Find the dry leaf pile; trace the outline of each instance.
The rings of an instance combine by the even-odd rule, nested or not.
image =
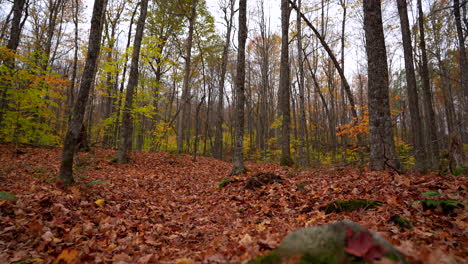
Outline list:
[[[61,152],[57,149],[23,148],[21,153],[16,153],[12,146],[0,146],[0,190],[17,196],[17,201],[0,200],[0,263],[240,263],[266,253],[275,247],[288,232],[303,227],[323,224],[345,219],[356,221],[379,233],[405,253],[412,263],[464,263],[468,255],[467,224],[468,216],[463,206],[448,214],[438,209],[430,210],[413,201],[422,199],[421,194],[429,191],[450,194],[449,198],[466,203],[467,175],[455,176],[432,173],[427,175],[399,175],[389,172],[362,172],[352,167],[316,169],[300,171],[273,164],[247,164],[250,172],[223,188],[218,188],[218,184],[231,171],[231,164],[210,158],[200,157],[194,163],[189,156],[165,153],[134,153],[132,163],[123,165],[109,162],[116,153],[110,150],[95,150],[89,153],[80,153],[74,173],[77,184],[65,189],[60,188],[55,180],[60,163]],[[319,209],[335,200],[365,199],[380,201],[384,204],[376,209],[326,214]],[[255,173],[274,173],[285,180],[253,190],[244,188],[249,176]],[[405,229],[388,220],[395,215],[411,220],[413,229]]]

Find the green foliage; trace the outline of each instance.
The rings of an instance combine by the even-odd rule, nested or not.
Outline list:
[[[287,157],[282,157],[280,161],[280,165],[282,166],[286,166],[290,167],[294,165],[294,161],[293,160],[290,156],[285,156]]]
[[[18,198],[14,195],[10,193],[6,192],[0,191],[0,200],[5,200],[16,201],[17,199]]]
[[[443,196],[443,194],[438,192],[433,191],[430,191],[422,193],[422,197],[438,197]]]
[[[58,102],[64,98],[65,90],[69,84],[68,80],[60,78],[58,75],[42,70],[40,66],[23,56],[14,54],[4,47],[0,49],[0,61],[11,55],[16,61],[16,64],[22,66],[14,69],[9,68],[5,63],[0,66],[0,86],[6,90],[6,99],[8,103],[8,107],[2,112],[4,119],[0,127],[0,139],[6,142],[34,144],[41,145],[58,145],[60,136],[54,129],[56,124],[63,121],[55,118],[55,113],[59,107]]]

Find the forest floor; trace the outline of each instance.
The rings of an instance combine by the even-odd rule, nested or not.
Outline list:
[[[427,192],[445,194],[431,199],[437,200],[448,198],[466,203],[467,175],[456,176],[433,173],[425,175],[400,175],[389,172],[369,172],[350,167],[297,170],[273,164],[247,163],[250,172],[221,189],[218,184],[231,170],[230,163],[200,156],[194,163],[191,156],[165,153],[133,153],[133,163],[123,165],[110,162],[116,151],[98,149],[79,155],[79,165],[75,169],[76,185],[63,189],[54,180],[59,168],[61,153],[60,149],[21,148],[21,152],[16,152],[13,146],[0,145],[0,191],[14,194],[17,200],[0,199],[0,263],[186,263],[240,263],[266,253],[277,245],[288,232],[299,228],[329,223],[345,219],[356,221],[379,233],[406,254],[412,263],[465,263],[468,255],[467,223],[468,215],[463,206],[448,213],[438,208],[430,210],[413,201],[425,199],[422,194]],[[321,209],[332,201],[351,199],[377,200],[384,203],[378,209],[325,214]],[[248,177],[262,172],[271,172],[283,178],[283,182],[266,185],[254,190],[244,189]],[[405,229],[389,221],[394,214],[411,220],[413,228]]]

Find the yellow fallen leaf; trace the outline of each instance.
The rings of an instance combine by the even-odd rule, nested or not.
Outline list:
[[[102,207],[104,204],[104,200],[103,199],[99,199],[95,201],[95,204]]]
[[[72,249],[64,249],[59,256],[55,259],[54,264],[58,264],[62,261],[67,262],[65,263],[70,263],[75,260],[79,253],[79,251]]]
[[[191,259],[187,258],[178,258],[180,259],[176,259],[175,262],[177,264],[191,264],[194,262]]]
[[[40,258],[32,258],[30,259],[29,260],[28,258],[27,263],[40,262],[44,262],[44,260]]]
[[[259,224],[258,223],[257,227],[259,231],[262,231],[266,229],[265,224],[263,222]]]

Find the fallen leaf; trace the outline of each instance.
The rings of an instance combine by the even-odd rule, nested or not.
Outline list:
[[[104,200],[103,199],[99,199],[95,201],[95,204],[101,207],[104,205]]]
[[[58,264],[62,261],[66,262],[67,264],[73,262],[77,257],[79,253],[80,252],[74,249],[64,249],[59,256],[55,259],[54,264]]]

